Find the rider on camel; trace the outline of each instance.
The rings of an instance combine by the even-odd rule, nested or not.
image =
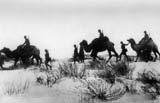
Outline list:
[[[140,40],[139,44],[145,44],[151,39],[148,34],[147,31],[144,31],[144,35],[145,34],[141,41]]]
[[[100,29],[98,29],[99,37],[98,39],[101,41],[107,40],[108,42],[109,38],[106,36],[104,36],[104,34],[102,30]]]
[[[99,36],[99,40],[100,39],[104,38],[104,34],[103,34],[102,30],[98,29]]]
[[[28,38],[25,36],[24,37],[25,41],[22,45],[22,49],[23,47],[24,49],[29,47],[30,46],[30,42]]]

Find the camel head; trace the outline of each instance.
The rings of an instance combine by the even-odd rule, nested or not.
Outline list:
[[[126,41],[130,42],[128,43],[135,44],[135,40],[132,38],[131,38]]]
[[[90,52],[91,50],[90,45],[87,44],[89,43],[85,40],[82,40],[82,42],[80,42],[80,45],[84,47],[84,49],[86,52]]]
[[[0,52],[5,53],[12,51],[8,48],[4,47],[4,48],[0,50]]]
[[[89,43],[85,40],[82,40],[82,42],[80,42],[80,45],[87,46],[88,44]]]

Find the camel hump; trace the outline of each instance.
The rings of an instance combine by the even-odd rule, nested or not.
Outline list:
[[[114,47],[115,44],[113,42],[109,41],[109,45],[112,47]]]
[[[37,47],[33,45],[29,45],[31,46],[28,48],[33,49],[37,49]]]
[[[142,40],[138,43],[141,45],[145,45],[151,42],[153,42],[152,38],[142,38]]]
[[[112,46],[116,45],[112,42],[110,42]]]
[[[106,36],[105,35],[103,39],[106,41],[109,41],[109,38]]]
[[[34,54],[39,55],[40,53],[39,47],[38,49],[36,46],[33,45],[30,45],[30,49]]]

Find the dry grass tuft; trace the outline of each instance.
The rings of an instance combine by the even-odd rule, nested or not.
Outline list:
[[[107,101],[116,100],[120,98],[124,95],[126,91],[125,88],[122,88],[118,87],[120,88],[115,88],[110,84],[109,84],[102,79],[96,79],[98,80],[94,80],[90,81],[86,80],[82,83],[84,83],[86,88],[84,92],[84,94],[92,99],[98,99],[102,101]]]
[[[30,86],[30,81],[28,80],[24,80],[26,81],[14,81],[5,83],[4,94],[6,94],[11,96],[12,95],[16,95],[25,93],[25,92]]]
[[[60,74],[58,70],[49,70],[51,71],[46,71],[40,72],[36,79],[36,82],[43,85],[47,85],[47,86],[51,87],[61,79],[61,78]]]
[[[138,74],[138,79],[137,80],[142,82],[144,85],[143,87],[142,85],[142,88],[145,94],[146,93],[149,97],[150,95],[151,99],[156,99],[160,94],[160,76],[157,71],[153,72],[155,71],[148,71],[144,69],[144,71],[143,72]]]
[[[59,64],[59,68],[58,69],[60,73],[61,77],[72,77],[80,79],[84,79],[82,78],[86,77],[86,68],[84,65],[81,69],[79,66],[80,65],[67,63],[61,63],[63,64]]]
[[[134,69],[135,68],[131,68],[129,65],[129,62],[125,61],[119,61],[115,63],[114,62],[110,62],[110,65],[109,65],[114,71],[116,76],[120,77],[121,76],[127,76],[128,79],[130,75],[131,76]]]

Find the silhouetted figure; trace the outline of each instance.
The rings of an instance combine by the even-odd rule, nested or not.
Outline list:
[[[33,64],[33,59],[36,59],[37,63],[37,65],[41,64],[42,62],[42,60],[40,56],[40,51],[38,47],[37,49],[37,47],[32,45],[30,46],[30,50],[27,52],[23,50],[22,49],[21,45],[19,46],[14,50],[12,52],[10,49],[5,47],[2,49],[0,51],[6,55],[6,57],[7,57],[14,60],[15,62],[14,61],[14,66],[16,66],[17,62],[20,60],[22,60],[23,64],[27,65],[26,64],[26,60],[29,60],[32,56],[32,62]]]
[[[22,48],[28,48],[30,45],[30,41],[25,35],[24,37],[25,41],[22,45]]]
[[[74,63],[78,60],[78,55],[79,57],[78,50],[78,49],[76,45],[74,45],[74,53],[73,57]]]
[[[137,44],[133,38],[131,38],[127,40],[131,45],[131,48],[137,53],[136,60],[137,62],[138,58],[138,57],[142,57],[141,54],[143,51],[143,55],[146,50],[148,50],[146,51],[151,53],[152,51],[154,54],[154,60],[153,58],[154,62],[157,58],[157,54],[158,54],[160,58],[160,52],[159,52],[157,44],[155,44],[155,43],[151,38],[148,43],[145,44],[145,46],[138,44]]]
[[[123,54],[127,59],[128,61],[128,57],[127,54],[126,54],[128,50],[127,51],[126,46],[129,44],[124,44],[121,40],[120,44],[121,42],[121,47],[122,51],[120,55],[120,61]]]
[[[102,30],[98,29],[99,37],[100,40],[104,38],[104,34],[103,34]]]
[[[49,53],[47,49],[45,49],[45,64],[47,69],[47,71],[49,66],[51,70],[52,66],[48,63],[51,62],[51,56],[50,58]]]
[[[84,63],[84,47],[80,42],[80,45],[79,56],[80,62]]]
[[[111,59],[113,55],[110,53],[113,52],[115,54],[116,58],[116,60],[118,60],[118,56],[119,57],[117,52],[116,51],[114,47],[114,43],[110,41],[107,37],[104,37],[104,41],[101,41],[97,38],[94,39],[90,42],[92,43],[88,43],[86,40],[82,40],[81,43],[83,45],[85,52],[89,53],[90,52],[91,52],[90,56],[93,57],[93,60],[97,60],[95,59],[97,58],[101,59],[97,56],[98,53],[106,50],[108,51],[109,57],[107,61],[107,62]]]
[[[139,44],[145,44],[151,39],[148,34],[147,31],[144,31],[144,37],[140,40]]]

